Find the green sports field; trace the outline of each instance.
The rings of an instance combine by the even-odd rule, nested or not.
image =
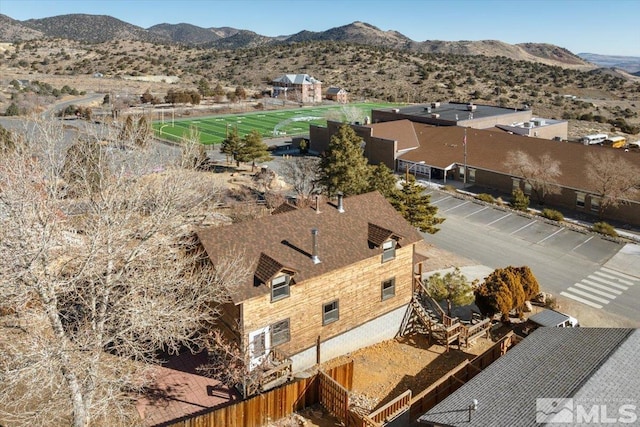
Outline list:
[[[326,106],[310,107],[291,110],[273,110],[249,112],[241,114],[212,116],[187,119],[157,121],[152,124],[157,137],[170,140],[180,141],[193,125],[200,134],[200,141],[204,144],[213,144],[220,143],[232,129],[237,128],[238,134],[242,137],[255,129],[265,138],[293,136],[307,134],[309,130],[309,124],[325,125],[327,119],[340,121],[347,120],[363,121],[365,116],[371,117],[371,110],[379,108],[390,108],[399,104],[379,103],[361,103],[342,106]]]

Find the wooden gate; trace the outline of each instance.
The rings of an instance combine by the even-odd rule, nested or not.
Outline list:
[[[319,392],[320,404],[331,414],[338,418],[342,423],[346,424],[348,419],[349,409],[349,393],[343,386],[322,371],[319,374]]]

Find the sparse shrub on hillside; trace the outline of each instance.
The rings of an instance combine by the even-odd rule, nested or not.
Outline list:
[[[556,221],[563,221],[564,217],[562,213],[556,210],[555,210],[547,208],[543,209],[540,215],[544,217],[545,218]]]

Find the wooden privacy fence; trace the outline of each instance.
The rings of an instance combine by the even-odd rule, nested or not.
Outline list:
[[[516,343],[516,337],[511,331],[485,352],[471,360],[465,360],[429,387],[417,395],[411,400],[410,407],[410,417],[413,421],[432,408],[488,366],[494,361],[503,355],[510,347]]]
[[[331,394],[339,387],[345,390],[351,389],[353,380],[353,361],[349,362],[326,371],[326,373],[320,372],[308,378],[300,379],[238,403],[213,410],[209,409],[161,425],[168,427],[260,427],[270,422],[287,416],[292,413],[321,402],[321,395],[333,395],[333,408],[343,407],[348,409],[348,398],[343,395]],[[329,379],[332,383],[320,381],[323,376]],[[339,396],[343,397],[345,401],[339,402]],[[331,391],[323,390],[324,386]],[[331,408],[325,407],[329,412]]]
[[[349,391],[329,376],[322,372],[319,372],[319,393],[320,403],[329,413],[333,415],[344,424],[347,423],[349,412]]]
[[[411,390],[408,390],[385,405],[367,416],[376,425],[383,425],[383,423],[392,420],[410,408],[410,405],[412,394]]]

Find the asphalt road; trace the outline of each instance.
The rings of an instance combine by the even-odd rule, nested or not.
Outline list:
[[[493,268],[526,265],[530,267],[544,290],[598,310],[602,310],[640,322],[640,312],[637,308],[640,297],[640,271],[636,268],[625,269],[607,267],[607,262],[623,248],[623,244],[605,239],[597,234],[578,232],[569,228],[513,212],[485,205],[472,200],[461,199],[437,190],[428,190],[435,205],[439,207],[439,216],[447,218],[435,235],[425,234],[425,240],[441,248],[465,257],[483,265]]]

